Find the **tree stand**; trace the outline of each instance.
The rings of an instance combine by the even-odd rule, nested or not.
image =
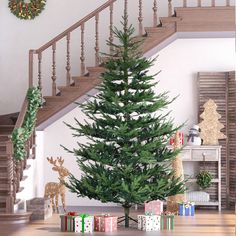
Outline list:
[[[119,224],[125,221],[125,227],[128,228],[129,226],[129,222],[130,220],[136,222],[134,223],[138,223],[138,221],[129,216],[130,208],[131,207],[124,207],[124,211],[125,215],[126,216],[118,217],[118,224]]]

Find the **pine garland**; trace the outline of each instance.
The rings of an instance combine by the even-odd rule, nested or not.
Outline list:
[[[13,155],[16,160],[24,160],[24,159],[26,155],[25,144],[30,137],[33,131],[36,124],[38,110],[41,105],[42,101],[41,100],[41,94],[39,89],[33,87],[28,90],[27,94],[28,106],[27,110],[22,127],[14,129],[12,134],[13,150]]]
[[[30,2],[26,4],[24,0],[9,0],[9,4],[8,5],[12,13],[17,17],[21,19],[28,20],[34,19],[37,16],[44,10],[46,2],[46,0],[30,0]]]

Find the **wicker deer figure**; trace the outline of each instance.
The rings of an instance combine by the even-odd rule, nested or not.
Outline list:
[[[58,213],[59,211],[58,204],[59,194],[61,197],[61,199],[64,211],[66,211],[65,206],[65,193],[66,189],[65,188],[64,181],[65,177],[69,175],[70,174],[68,170],[64,167],[62,166],[64,162],[64,159],[57,157],[57,159],[55,161],[52,156],[51,158],[47,158],[48,162],[52,164],[53,165],[52,170],[56,171],[59,175],[59,183],[53,182],[48,182],[45,187],[45,192],[44,197],[47,198],[49,197],[50,198],[53,210],[54,213],[55,211],[55,206],[56,203],[56,207]],[[54,205],[54,197],[55,199],[55,203]],[[57,161],[58,163],[60,165],[57,165]]]

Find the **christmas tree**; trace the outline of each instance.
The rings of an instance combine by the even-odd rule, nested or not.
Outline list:
[[[223,139],[227,137],[219,130],[224,129],[224,125],[218,120],[222,117],[221,116],[217,111],[217,106],[215,102],[211,99],[210,99],[202,106],[204,107],[204,111],[203,112],[200,116],[203,120],[199,125],[200,129],[201,129],[200,136],[203,140],[203,144],[206,145],[217,145],[219,144],[218,139]]]
[[[80,197],[87,197],[91,199],[99,200],[104,203],[111,202],[119,204],[123,206],[125,215],[125,226],[129,228],[129,211],[131,206],[135,204],[142,204],[146,201],[158,199],[163,200],[168,196],[176,195],[185,191],[184,183],[178,178],[175,178],[173,172],[170,167],[170,162],[180,151],[167,149],[169,139],[176,131],[180,127],[174,127],[172,120],[168,117],[169,113],[163,111],[173,100],[168,99],[167,93],[156,94],[153,89],[158,84],[154,82],[154,76],[148,75],[148,70],[153,64],[155,60],[149,60],[143,57],[138,52],[141,42],[135,41],[133,37],[134,29],[132,26],[127,27],[127,17],[124,17],[123,30],[114,29],[114,34],[118,42],[117,44],[108,42],[113,48],[116,54],[110,56],[110,60],[105,63],[105,71],[102,75],[102,84],[98,87],[99,93],[85,104],[80,104],[84,112],[91,122],[87,121],[83,124],[76,119],[76,126],[67,125],[73,130],[75,137],[84,136],[90,141],[86,144],[78,144],[78,147],[71,151],[77,158],[77,162],[79,167],[83,173],[80,179],[76,179],[72,174],[69,178],[69,183],[66,184],[69,189]]]

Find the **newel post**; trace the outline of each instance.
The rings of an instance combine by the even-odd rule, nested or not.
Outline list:
[[[168,0],[168,16],[171,17],[172,15],[172,0]]]
[[[29,88],[32,87],[33,87],[33,50],[29,50],[29,68],[27,69],[29,69],[28,73],[30,74],[28,74],[29,78]]]

